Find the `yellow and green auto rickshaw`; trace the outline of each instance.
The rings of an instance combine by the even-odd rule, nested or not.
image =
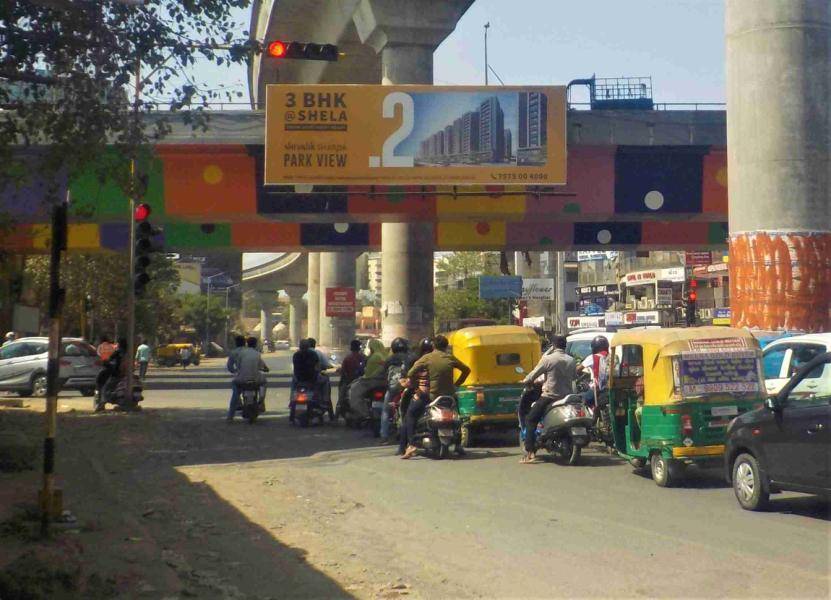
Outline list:
[[[541,354],[540,338],[532,329],[509,325],[465,327],[447,335],[453,355],[471,368],[471,372],[464,384],[457,392],[459,410],[462,421],[462,446],[471,446],[475,434],[487,429],[513,429],[517,427],[517,408],[523,389],[521,382],[537,363]]]
[[[162,367],[167,366],[169,367],[181,364],[181,352],[185,347],[190,351],[190,363],[196,365],[200,365],[201,356],[197,348],[192,343],[171,343],[157,347],[155,352],[157,364]]]
[[[639,469],[649,466],[654,481],[658,486],[669,487],[682,476],[686,466],[695,463],[704,466],[720,466],[724,451],[726,427],[735,416],[761,406],[764,400],[764,381],[760,362],[761,354],[758,342],[747,330],[720,327],[700,327],[621,331],[614,336],[612,348],[613,362],[610,380],[610,413],[615,450]]]

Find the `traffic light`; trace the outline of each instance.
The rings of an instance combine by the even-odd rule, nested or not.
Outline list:
[[[267,55],[273,58],[282,59],[314,60],[334,62],[338,60],[339,56],[338,46],[330,44],[304,43],[304,42],[274,40],[267,45],[266,50]]]
[[[697,280],[690,280],[690,286],[687,292],[686,311],[686,318],[687,326],[695,326],[697,322],[697,312],[696,308],[697,296],[697,287],[698,283]]]
[[[135,207],[135,250],[134,273],[134,292],[136,296],[141,296],[146,286],[150,281],[150,276],[147,271],[151,261],[151,254],[155,250],[152,238],[160,232],[151,225],[148,219],[152,211],[150,205],[142,203]]]

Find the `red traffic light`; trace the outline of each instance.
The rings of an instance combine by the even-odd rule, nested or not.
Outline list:
[[[688,295],[688,300],[692,302],[695,302],[697,299],[697,293],[693,290],[694,291],[690,291]]]
[[[269,43],[267,48],[267,52],[271,57],[278,58],[283,58],[286,54],[286,43],[279,41],[274,41]]]
[[[142,222],[146,220],[150,215],[152,211],[150,205],[145,203],[141,203],[135,207],[134,216],[135,221]]]
[[[698,287],[698,282],[696,279],[692,279],[689,284],[691,288],[695,288]]]

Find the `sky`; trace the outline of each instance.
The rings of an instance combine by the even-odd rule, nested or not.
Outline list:
[[[564,85],[573,79],[591,77],[652,76],[654,99],[659,102],[725,102],[724,65],[724,0],[477,0],[460,21],[456,29],[437,50],[434,57],[434,83],[445,85],[484,84],[484,24],[489,21],[489,63],[507,85]],[[197,79],[210,85],[230,85],[248,95],[245,67],[229,68],[201,65],[196,68]],[[237,11],[242,31],[248,28],[249,10]],[[491,76],[491,84],[498,81]]]

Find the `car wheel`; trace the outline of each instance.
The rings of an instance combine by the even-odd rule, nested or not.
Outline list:
[[[31,395],[35,397],[45,397],[47,394],[47,378],[46,374],[37,374],[32,378]]]
[[[755,457],[746,453],[738,455],[733,464],[732,477],[734,492],[739,503],[744,509],[754,511],[764,510],[769,500],[769,494],[766,490],[758,463]]]
[[[665,458],[659,453],[656,453],[651,456],[650,461],[651,474],[654,481],[659,487],[671,487],[674,483],[669,460]]]

